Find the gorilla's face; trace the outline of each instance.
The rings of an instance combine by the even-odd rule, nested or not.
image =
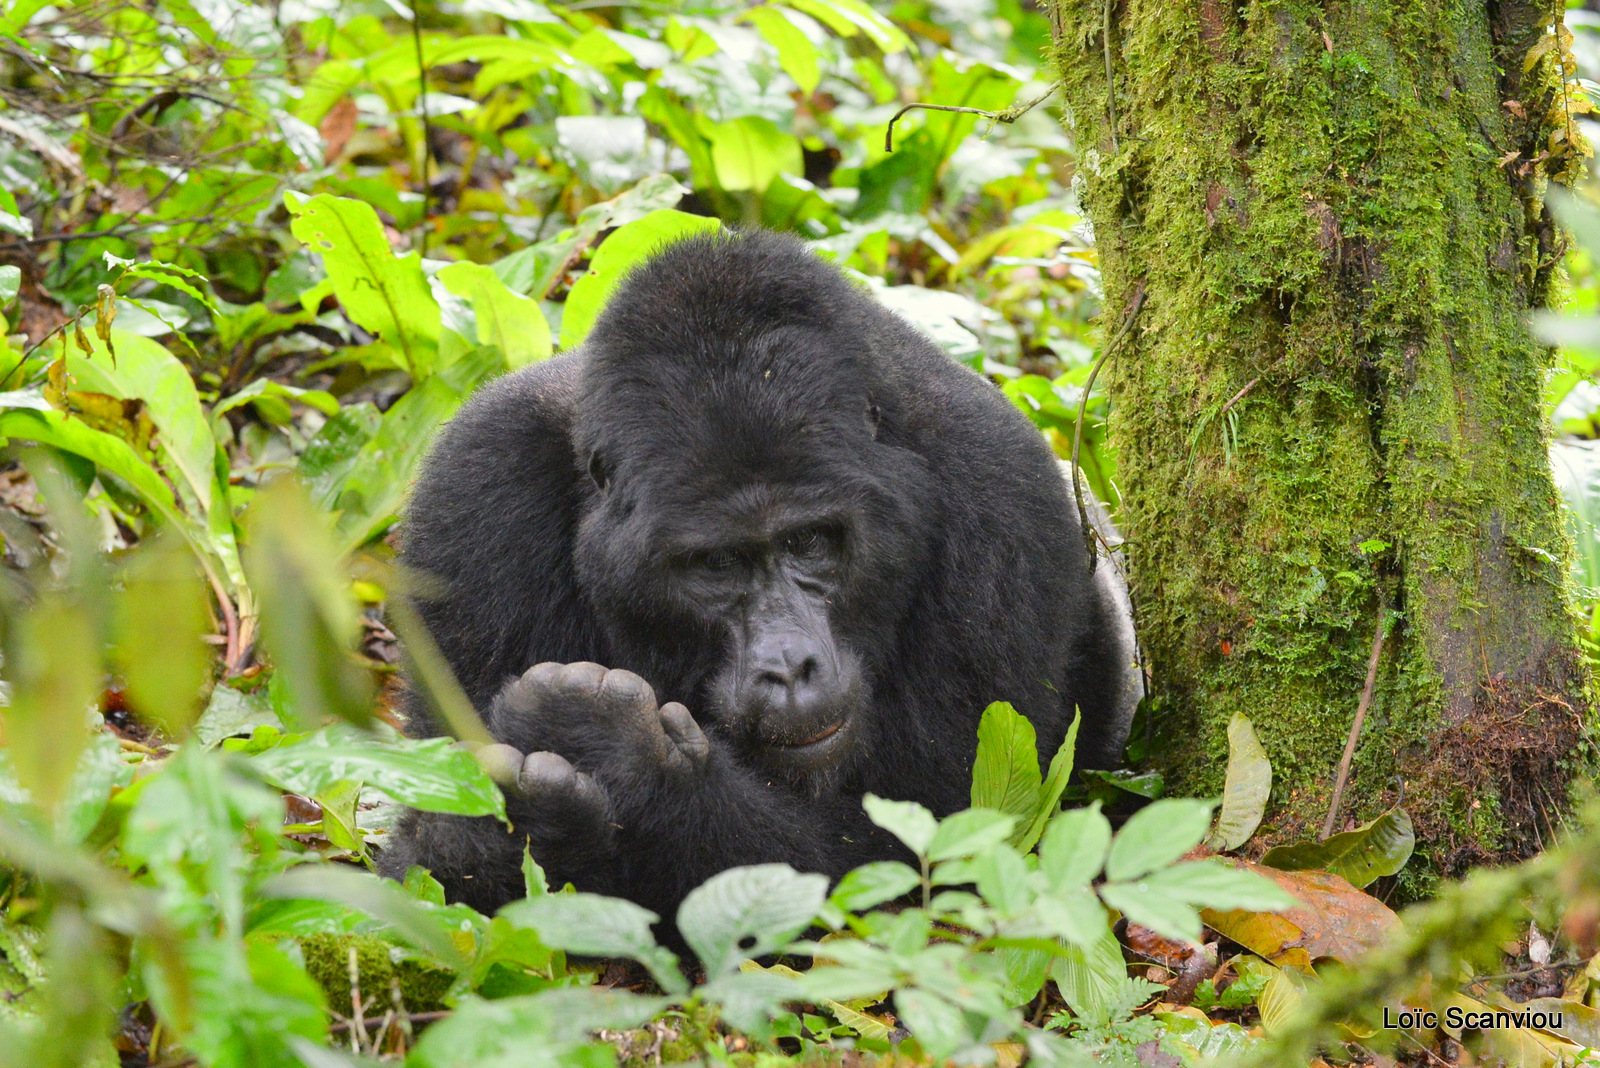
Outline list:
[[[795,516],[790,520],[760,525],[765,529],[723,527],[711,541],[681,548],[668,561],[681,596],[695,604],[703,618],[719,621],[723,645],[721,666],[709,681],[706,711],[714,714],[727,732],[791,777],[812,778],[824,768],[840,765],[859,732],[865,687],[860,659],[836,631],[830,608],[840,596],[845,535],[838,523]]]
[[[610,663],[646,677],[662,700],[681,700],[701,722],[779,777],[818,792],[838,784],[875,742],[874,691],[896,683],[889,666],[903,661],[900,636],[934,560],[940,531],[934,481],[894,405],[899,388],[884,378],[872,302],[824,263],[786,258],[784,272],[802,272],[780,286],[762,269],[702,278],[691,268],[625,282],[586,341],[572,436],[583,489],[573,560],[580,593],[605,628]]]
[[[781,778],[820,789],[835,783],[870,737],[869,699],[874,646],[894,629],[879,609],[892,608],[894,597],[874,596],[882,581],[865,548],[883,534],[868,488],[847,473],[848,464],[809,463],[837,476],[826,481],[781,478],[789,468],[772,454],[752,456],[747,449],[656,460],[638,468],[625,459],[591,472],[593,495],[581,523],[574,556],[581,588],[607,626],[616,664],[637,670],[658,687],[660,699],[683,700],[701,721]]]

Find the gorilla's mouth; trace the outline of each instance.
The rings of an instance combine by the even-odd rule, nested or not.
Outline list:
[[[802,749],[822,743],[835,736],[845,726],[842,719],[809,737],[798,741],[781,743],[782,747],[788,749]]]

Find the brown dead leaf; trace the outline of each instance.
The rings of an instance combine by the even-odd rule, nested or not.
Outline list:
[[[1226,912],[1203,910],[1202,917],[1211,928],[1280,966],[1307,968],[1313,959],[1327,956],[1348,961],[1380,942],[1399,921],[1392,910],[1335,874],[1318,871],[1280,871],[1243,861],[1233,861],[1234,865],[1253,871],[1274,881],[1305,904],[1277,915],[1237,910]]]
[[[358,108],[353,98],[346,96],[331,108],[319,125],[319,131],[324,143],[324,161],[331,164],[341,155],[356,130]]]

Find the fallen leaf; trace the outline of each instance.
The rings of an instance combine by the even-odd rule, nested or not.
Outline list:
[[[1323,871],[1282,871],[1235,859],[1231,863],[1271,879],[1302,902],[1302,906],[1276,914],[1236,910],[1225,912],[1204,909],[1201,916],[1209,927],[1276,964],[1306,968],[1314,958],[1329,957],[1349,961],[1383,940],[1399,921],[1395,913],[1376,899],[1357,889],[1342,877]]]

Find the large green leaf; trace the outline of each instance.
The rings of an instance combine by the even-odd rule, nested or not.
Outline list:
[[[926,808],[914,802],[891,801],[869,793],[863,797],[863,806],[870,820],[878,826],[891,832],[916,854],[925,855],[938,830],[938,821]]]
[[[593,1052],[601,1056],[577,1056],[573,1048],[585,1044],[593,1032],[603,1029],[625,1029],[640,1026],[667,1005],[666,998],[637,996],[621,990],[581,987],[553,989],[530,995],[491,1000],[470,996],[462,999],[447,1018],[429,1026],[405,1062],[411,1068],[574,1068],[579,1065],[605,1065],[615,1061],[615,1051],[603,1046],[576,1052]]]
[[[332,727],[296,742],[272,748],[249,758],[250,768],[283,789],[308,796],[320,795],[339,781],[358,781],[377,788],[415,809],[464,815],[488,815],[503,819],[505,815],[503,795],[472,755],[446,738],[379,740],[342,727]]]
[[[833,890],[830,900],[841,909],[860,912],[902,896],[918,886],[922,880],[919,873],[903,863],[895,861],[878,861],[861,866],[847,873]]]
[[[1023,852],[1030,850],[1040,839],[1049,823],[1060,811],[1060,801],[1074,769],[1076,741],[1081,721],[1081,712],[1075,709],[1074,718],[1063,741],[1053,758],[1039,792],[1037,806],[1028,824],[1017,831],[1012,843]]]
[[[285,194],[285,203],[293,218],[291,228],[295,236],[321,257],[343,309],[358,325],[382,338],[402,354],[411,373],[420,380],[434,371],[441,326],[440,312],[422,272],[418,253],[395,256],[374,209],[364,202],[322,194],[308,198],[292,191]]]
[[[667,992],[682,992],[688,987],[677,967],[676,955],[657,945],[651,927],[660,917],[630,901],[585,893],[549,894],[510,903],[498,913],[515,925],[533,930],[546,945],[586,956],[631,958],[645,965]]]
[[[1021,820],[1032,820],[1037,809],[1042,782],[1035,730],[1029,721],[1006,702],[994,702],[985,709],[978,728],[978,741],[970,796],[972,806],[991,809],[1015,815]]]
[[[686,896],[677,913],[677,925],[680,933],[699,957],[711,980],[736,971],[742,959],[778,951],[817,917],[827,894],[828,878],[818,874],[801,874],[785,864],[766,864],[728,869],[713,876]]]
[[[991,846],[1004,842],[1010,837],[1017,823],[1016,816],[987,809],[972,808],[954,814],[941,821],[927,848],[929,858],[936,861],[947,860],[979,854]]]
[[[349,458],[342,477],[332,476],[318,487],[326,499],[331,495],[340,513],[336,525],[339,552],[350,552],[383,533],[394,520],[410,488],[414,470],[439,427],[458,409],[468,395],[502,365],[497,350],[485,346],[473,349],[411,389],[384,413],[372,436]]]
[[[891,53],[906,49],[910,42],[904,32],[863,0],[780,0],[784,4],[814,17],[841,35],[849,37],[864,33],[882,52]]]
[[[550,329],[536,302],[509,289],[492,268],[479,264],[462,261],[441,269],[436,277],[452,294],[471,301],[476,321],[476,340],[481,344],[492,345],[503,354],[507,368],[514,370],[549,357],[552,350]]]
[[[1099,802],[1093,802],[1089,807],[1059,813],[1050,823],[1039,845],[1039,871],[1049,887],[1065,889],[1087,885],[1099,873],[1112,838],[1110,824],[1101,813]]]
[[[247,559],[250,580],[261,604],[260,623],[262,638],[276,665],[275,682],[282,685],[302,729],[318,726],[327,713],[356,724],[368,724],[373,718],[373,695],[370,675],[351,657],[360,633],[358,616],[325,515],[315,509],[301,485],[283,476],[258,493],[248,514],[251,536]]]
[[[1220,851],[1235,850],[1247,841],[1260,823],[1270,794],[1272,778],[1271,764],[1247,716],[1235,712],[1228,725],[1229,757],[1221,808],[1208,842],[1211,848]]]
[[[589,269],[571,289],[562,313],[561,342],[563,350],[575,347],[586,337],[607,300],[627,273],[666,246],[693,235],[713,232],[721,227],[717,220],[669,209],[657,209],[641,218],[620,227],[607,237],[591,258]]]
[[[169,462],[203,510],[212,508],[216,443],[189,372],[173,354],[153,340],[115,328],[110,333],[115,352],[114,357],[99,337],[89,333],[93,354],[69,357],[65,366],[76,390],[102,393],[122,399],[143,400],[151,419],[159,432],[158,442],[163,459]]]
[[[698,120],[699,132],[710,141],[712,161],[719,185],[725,190],[763,192],[779,174],[803,174],[803,165],[800,144],[793,134],[783,131],[770,120],[759,116],[745,115],[728,121],[714,122],[702,116]]]
[[[1200,843],[1207,830],[1213,806],[1211,802],[1194,799],[1164,799],[1153,802],[1133,815],[1116,835],[1109,849],[1105,869],[1107,878],[1118,882],[1134,879],[1174,861]]]
[[[1333,836],[1321,842],[1308,842],[1276,847],[1268,851],[1261,861],[1264,865],[1282,870],[1325,870],[1341,876],[1357,888],[1365,887],[1379,877],[1395,874],[1403,868],[1414,850],[1415,840],[1411,819],[1404,809],[1396,807],[1356,829]]]
[[[815,90],[820,78],[819,50],[806,33],[781,9],[766,5],[751,8],[742,17],[752,22],[760,34],[776,51],[780,65],[794,80],[804,94],[809,95]]]

